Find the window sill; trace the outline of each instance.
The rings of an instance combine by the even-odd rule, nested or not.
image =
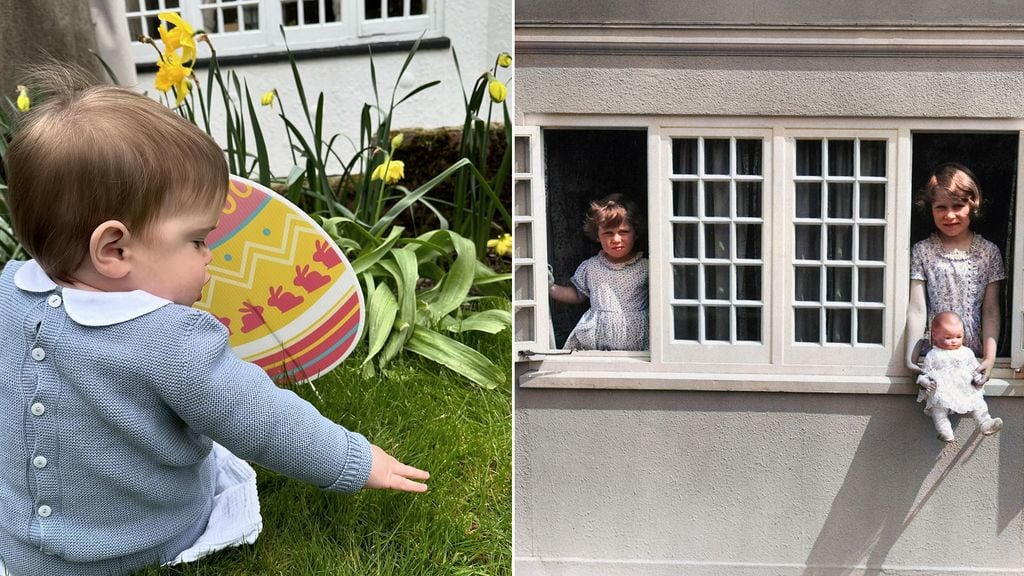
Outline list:
[[[370,42],[323,48],[292,49],[290,54],[298,61],[311,59],[331,57],[377,55],[390,52],[400,52],[407,53],[417,40],[395,40],[389,41]],[[218,63],[222,66],[284,62],[288,61],[288,50],[282,49],[273,51],[231,55],[218,55]],[[451,46],[450,38],[443,36],[434,38],[422,38],[418,51],[431,50],[448,50]],[[158,68],[155,62],[136,63],[136,70],[140,73],[149,73],[156,72]],[[200,69],[208,67],[210,59],[201,57],[197,61],[195,67]]]
[[[726,374],[639,371],[623,365],[624,358],[611,359],[620,365],[617,370],[562,370],[556,371],[528,370],[518,376],[518,386],[525,388],[650,390],[807,393],[852,394],[890,394],[917,395],[918,387],[912,378],[903,376],[841,376],[777,374]],[[1005,370],[1005,378],[993,378],[985,385],[984,394],[990,397],[1024,397],[1024,379],[1013,379],[1009,370]]]

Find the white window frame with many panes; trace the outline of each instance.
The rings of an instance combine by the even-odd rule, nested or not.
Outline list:
[[[544,387],[690,389],[810,392],[907,393],[914,386],[903,364],[904,329],[907,306],[912,203],[917,184],[911,181],[911,134],[916,131],[961,132],[1018,132],[1024,159],[1024,121],[1004,120],[733,118],[704,117],[679,119],[545,114],[528,116],[515,128],[513,345],[519,361],[530,363],[520,378],[520,385]],[[651,347],[649,353],[553,350],[549,344],[550,321],[547,294],[547,225],[543,136],[544,129],[642,128],[647,131]],[[1012,387],[1024,360],[1024,316],[1019,312],[1011,316],[1011,358],[999,358],[986,393],[999,394]],[[707,326],[687,324],[689,338],[675,338],[678,308],[717,308],[731,320],[711,333],[718,341],[706,341]],[[729,162],[710,171],[699,147],[697,169],[680,169],[672,144],[680,139],[730,152]],[[761,139],[761,174],[737,169],[737,148]],[[737,330],[736,311],[750,319],[760,309],[760,343],[745,342]],[[759,251],[738,252],[736,239],[753,225],[763,230]],[[760,268],[760,289],[738,290],[738,268]],[[797,315],[840,326],[842,330],[797,331]],[[760,184],[762,204],[760,215],[741,199]],[[1024,235],[1014,237],[1015,269],[1024,267]],[[687,208],[678,209],[680,190],[702,191]],[[1009,286],[1014,311],[1024,310],[1023,290]],[[683,235],[698,240],[696,250],[680,240],[680,226],[697,230]],[[703,242],[707,239],[729,239],[718,254]],[[1024,202],[1018,202],[1014,219],[1024,223]],[[689,288],[680,289],[679,276],[690,278]],[[1024,186],[1024,170],[1018,169],[1017,188]],[[730,202],[709,207],[716,197]],[[756,287],[756,274],[746,277]]]
[[[286,48],[280,29],[283,24],[291,50],[330,48],[384,40],[395,41],[440,37],[443,32],[443,0],[126,0],[126,15],[132,40],[133,57],[136,63],[152,63],[156,57],[153,47],[137,41],[136,33],[160,39],[154,23],[157,14],[163,11],[177,12],[196,29],[204,29],[208,32],[219,56],[246,55],[281,52]],[[296,21],[285,22],[283,15],[286,5],[293,5]],[[369,3],[380,3],[379,13],[366,11]],[[336,21],[327,21],[328,7],[335,13]],[[200,57],[207,53],[200,49]]]

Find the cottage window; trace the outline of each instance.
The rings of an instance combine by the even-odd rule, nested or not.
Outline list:
[[[209,34],[220,56],[278,53],[284,50],[284,40],[279,29],[283,26],[292,50],[319,49],[362,44],[379,40],[414,40],[424,33],[427,38],[441,36],[442,0],[126,0],[126,14],[131,38],[146,36],[158,39],[159,13],[165,11],[177,12],[196,29],[202,29]],[[135,40],[132,45],[136,63],[153,63],[155,56],[153,48]]]

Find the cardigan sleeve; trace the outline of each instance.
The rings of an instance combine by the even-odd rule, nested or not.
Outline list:
[[[167,390],[165,400],[192,429],[217,441],[239,457],[286,475],[332,491],[355,492],[362,488],[368,479],[372,458],[369,442],[360,434],[351,432],[321,415],[315,407],[292,392],[277,387],[261,368],[238,358],[228,345],[227,329],[206,312],[194,311],[185,316],[186,326],[180,332],[183,336],[176,380]]]

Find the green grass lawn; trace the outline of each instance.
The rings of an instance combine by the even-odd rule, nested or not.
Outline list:
[[[391,364],[387,372],[367,381],[360,376],[359,366],[365,346],[355,352],[341,367],[314,382],[322,400],[305,385],[296,390],[320,409],[322,413],[350,429],[361,433],[403,462],[430,471],[429,492],[422,494],[370,491],[348,496],[328,492],[257,467],[264,528],[255,545],[223,551],[192,564],[144,571],[143,575],[393,575],[446,574],[457,575],[511,575],[511,337],[508,330],[495,336],[472,337],[467,342],[500,365],[509,378],[495,390],[483,390],[443,368],[408,353]]]

